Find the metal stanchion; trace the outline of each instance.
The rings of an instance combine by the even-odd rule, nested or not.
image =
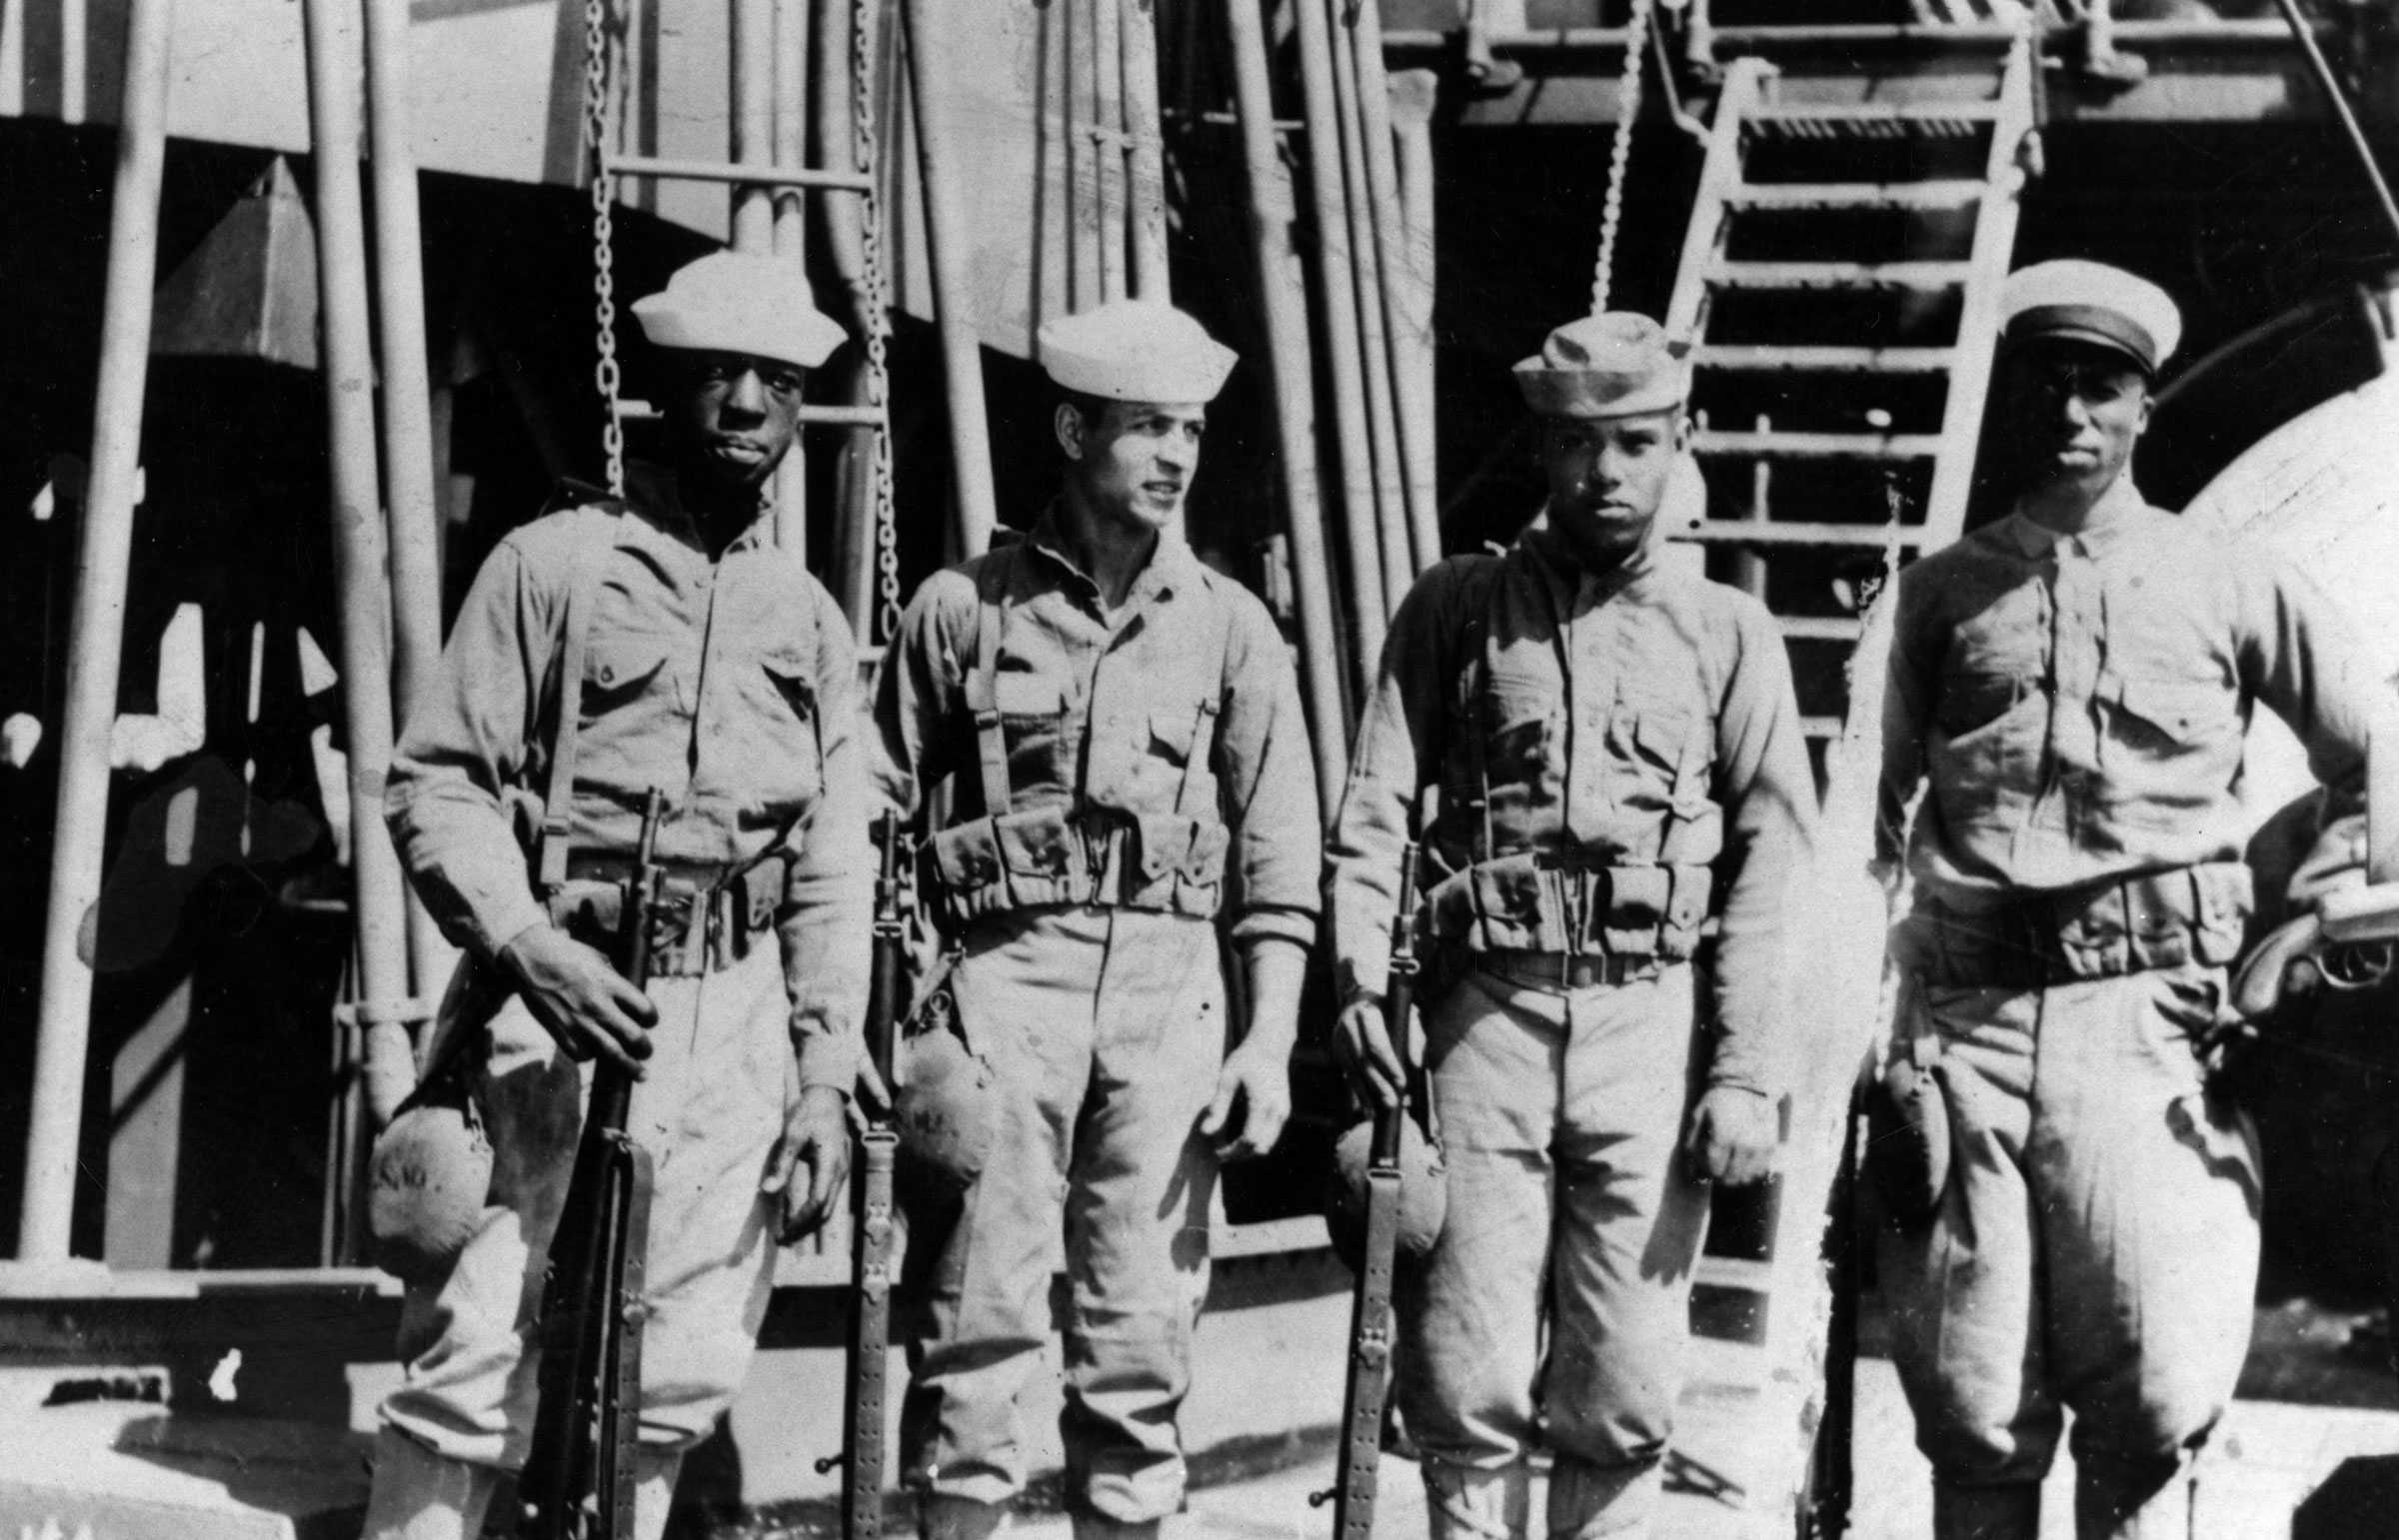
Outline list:
[[[1307,143],[1307,167],[1317,239],[1314,253],[1325,319],[1327,362],[1331,379],[1343,524],[1352,609],[1352,640],[1362,681],[1373,679],[1387,625],[1376,518],[1374,474],[1361,367],[1357,305],[1339,147],[1339,114],[1335,99],[1333,53],[1322,0],[1299,0],[1294,4]]]
[[[84,918],[99,898],[110,774],[109,736],[116,712],[156,267],[159,206],[163,177],[173,6],[170,0],[131,0],[114,182],[92,447],[59,742],[60,776],[46,919],[34,1073],[17,1256],[20,1263],[63,1264],[69,1257],[94,975],[77,944]]]
[[[393,744],[388,583],[377,461],[364,222],[359,181],[359,43],[355,0],[305,0],[319,267],[322,364],[331,457],[331,519],[337,579],[352,825],[353,913],[359,969],[359,1014],[367,1035],[368,1097],[376,1122],[389,1117],[414,1076],[404,1020],[409,1002],[403,877],[383,816],[383,792]],[[395,1062],[412,1066],[407,1076],[398,1075]]]
[[[1262,23],[1256,0],[1227,0],[1225,9],[1244,162],[1248,180],[1249,210],[1288,523],[1294,593],[1301,635],[1299,670],[1307,701],[1321,808],[1328,821],[1337,807],[1347,743],[1329,559],[1323,534],[1307,323],[1290,230],[1295,213],[1292,190],[1273,141],[1273,115]],[[1361,670],[1372,671],[1375,659],[1358,660]]]
[[[390,546],[397,728],[404,729],[438,680],[442,632],[441,526],[436,494],[432,407],[423,288],[417,171],[412,143],[408,0],[366,0],[367,71],[382,392],[383,458]],[[409,951],[416,996],[439,997],[458,958],[412,890],[405,894]]]
[[[913,107],[926,211],[927,238],[943,355],[961,554],[971,557],[988,550],[997,519],[979,336],[973,326],[967,273],[962,258],[972,240],[956,182],[962,155],[928,96],[927,83],[959,78],[948,62],[948,43],[935,0],[905,0],[903,15],[910,58],[908,90]]]

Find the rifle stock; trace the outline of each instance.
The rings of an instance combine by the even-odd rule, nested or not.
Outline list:
[[[1416,966],[1414,930],[1418,845],[1411,840],[1402,846],[1385,1003],[1387,1033],[1400,1065],[1398,1094],[1391,1105],[1376,1107],[1369,1158],[1364,1252],[1353,1288],[1350,1355],[1344,1399],[1343,1429],[1332,1492],[1335,1540],[1367,1540],[1373,1530],[1382,1430],[1391,1356],[1393,1275],[1403,1192],[1401,1149],[1409,1096],[1408,1033]]]
[[[855,1192],[853,1285],[843,1452],[818,1462],[819,1472],[843,1465],[843,1533],[846,1540],[878,1540],[882,1533],[894,1229],[894,1177],[897,1141],[888,1105],[869,1109],[861,1135]],[[875,838],[880,855],[875,895],[873,964],[867,1022],[867,1051],[886,1098],[895,1092],[893,1071],[900,974],[905,944],[898,816],[888,811],[876,821]]]
[[[645,1260],[653,1177],[652,1155],[626,1130],[633,1085],[630,1072],[605,1058],[597,1065],[569,1191],[548,1255],[538,1333],[541,1346],[538,1406],[529,1455],[520,1481],[521,1535],[530,1540],[614,1540],[634,1534]],[[648,794],[635,868],[622,903],[618,943],[620,972],[638,988],[647,988],[651,971],[650,929],[662,879],[654,851],[665,795],[655,787]]]

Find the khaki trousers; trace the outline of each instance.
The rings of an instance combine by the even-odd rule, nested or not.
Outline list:
[[[1895,1360],[1937,1481],[1963,1489],[2037,1483],[2051,1463],[2067,1405],[2086,1509],[2125,1512],[2145,1504],[2205,1439],[2230,1399],[2248,1346],[2258,1255],[2259,1165],[2248,1118],[2206,1090],[2194,1045],[2213,1022],[2225,987],[2221,970],[2196,965],[2039,989],[1922,987],[1912,1001],[1940,1042],[1934,1072],[1952,1121],[1952,1179],[1927,1230],[1883,1236],[1880,1274],[1892,1309]],[[2138,1533],[2118,1518],[2083,1534]]]
[[[1678,1149],[1699,1063],[1691,968],[1681,964],[1635,982],[1561,990],[1532,970],[1474,968],[1423,1010],[1427,1066],[1446,1165],[1445,1225],[1422,1270],[1401,1273],[1396,1393],[1421,1453],[1435,1513],[1458,1508],[1452,1532],[1508,1534],[1520,1525],[1505,1483],[1459,1481],[1458,1471],[1501,1472],[1520,1465],[1539,1443],[1554,1451],[1549,1528],[1555,1534],[1638,1532],[1657,1485],[1637,1476],[1663,1455],[1683,1374],[1690,1286],[1708,1215],[1707,1187],[1686,1174]],[[1606,1493],[1608,1513],[1561,1511]],[[1466,1514],[1486,1487],[1491,1514]]]
[[[653,1156],[655,1174],[644,1295],[649,1312],[643,1346],[642,1440],[661,1449],[685,1449],[708,1435],[741,1386],[767,1302],[773,1270],[772,1204],[759,1192],[796,1077],[778,948],[765,944],[731,967],[703,977],[654,980],[648,992],[660,1010],[646,1079],[636,1084],[629,1126]],[[382,1404],[382,1421],[450,1460],[515,1469],[525,1458],[537,1399],[538,1355],[527,1350],[540,1300],[547,1249],[565,1199],[591,1071],[567,1058],[514,997],[491,1023],[492,1051],[479,1094],[495,1156],[492,1201],[453,1269],[436,1287],[412,1289],[404,1304],[399,1348],[406,1379]]]
[[[920,1204],[911,1213],[910,1269],[928,1298],[902,1421],[908,1481],[936,1503],[1003,1505],[1022,1487],[1026,1464],[1017,1402],[1052,1331],[1052,1278],[1063,1269],[1070,1287],[1064,1339],[1066,1405],[1062,1415],[1070,1507],[1083,1515],[1138,1525],[1178,1510],[1186,1478],[1177,1416],[1190,1384],[1191,1340],[1205,1293],[1216,1160],[1194,1128],[1211,1099],[1226,1045],[1225,1000],[1213,923],[1191,916],[1079,906],[1025,910],[977,925],[953,979],[967,1041],[992,1064],[1000,1118],[984,1172],[962,1199],[937,1211]]]

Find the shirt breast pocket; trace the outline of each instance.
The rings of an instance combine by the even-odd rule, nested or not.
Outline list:
[[[822,786],[821,705],[813,655],[801,647],[774,648],[759,657],[758,670],[764,688],[760,706],[765,726],[766,749],[773,762],[785,767],[793,794],[802,799],[813,794]]]
[[[2124,678],[2101,690],[2107,728],[2102,744],[2103,769],[2118,795],[2161,802],[2177,807],[2203,805],[2226,790],[2237,759],[2241,739],[2238,696],[2221,682]]]
[[[585,651],[581,697],[581,720],[587,726],[648,696],[673,696],[678,707],[682,707],[678,682],[670,672],[670,648],[666,639],[638,634],[623,634],[591,638]]]
[[[1481,711],[1487,769],[1492,783],[1502,785],[1539,785],[1554,778],[1551,750],[1561,706],[1555,691],[1535,682],[1494,673],[1483,690]]]

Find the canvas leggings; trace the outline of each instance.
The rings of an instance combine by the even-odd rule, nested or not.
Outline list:
[[[1427,1067],[1446,1168],[1446,1220],[1422,1271],[1404,1270],[1399,1298],[1396,1396],[1421,1453],[1435,1536],[1471,1540],[1524,1534],[1529,1454],[1543,1444],[1553,1453],[1547,1529],[1564,1538],[1645,1532],[1684,1370],[1690,1287],[1708,1216],[1707,1186],[1686,1174],[1678,1149],[1702,1053],[1695,1027],[1692,968],[1676,965],[1624,984],[1561,988],[1534,969],[1475,967],[1422,1010]]]
[[[1218,1167],[1210,1147],[1194,1130],[1211,1098],[1226,1046],[1225,999],[1214,925],[1200,918],[1132,909],[1064,906],[1017,911],[976,925],[953,977],[962,1029],[993,1068],[999,1122],[983,1173],[958,1202],[912,1209],[909,1271],[928,1303],[911,1351],[912,1379],[903,1408],[903,1450],[908,1483],[937,1502],[999,1506],[1020,1490],[1027,1470],[1018,1401],[1052,1332],[1052,1278],[1066,1272],[1064,1441],[1069,1506],[1079,1513],[1139,1525],[1179,1509],[1187,1477],[1177,1418],[1190,1383],[1192,1338],[1208,1283],[1208,1235]]]
[[[2073,1408],[2081,1532],[2085,1537],[2180,1532],[2169,1517],[2143,1528],[2142,1506],[2188,1500],[2180,1476],[2229,1403],[2248,1345],[2258,1257],[2259,1162],[2248,1117],[2208,1090],[2196,1048],[2223,1000],[2223,972],[2197,964],[2038,988],[1922,986],[1909,1003],[1938,1038],[1934,1071],[1952,1120],[1951,1180],[1927,1229],[1884,1234],[1880,1274],[1893,1315],[1895,1360],[1935,1479],[1960,1506],[1993,1489],[2036,1486],[2055,1455],[2064,1406]]]

